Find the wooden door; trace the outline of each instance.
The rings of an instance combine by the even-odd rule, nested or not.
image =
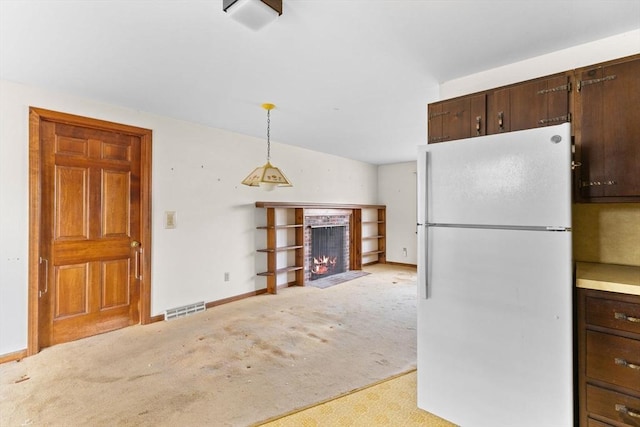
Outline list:
[[[144,287],[141,302],[141,289],[144,277],[148,272],[148,219],[149,215],[148,172],[143,173],[149,166],[147,136],[118,124],[111,130],[108,123],[88,120],[81,123],[70,123],[57,117],[40,119],[38,124],[39,178],[40,195],[39,200],[38,279],[37,347],[44,347],[109,331],[149,320],[148,285]]]

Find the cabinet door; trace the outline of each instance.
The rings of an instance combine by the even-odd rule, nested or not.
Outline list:
[[[486,135],[486,94],[482,94],[474,95],[470,97],[470,108],[471,130],[471,136],[479,136]]]
[[[533,81],[514,86],[510,90],[510,130],[515,131],[534,128],[542,126],[554,125],[569,121],[569,87],[568,76],[562,75]]]
[[[576,140],[580,153],[581,168],[579,183],[580,195],[584,198],[631,197],[640,197],[640,174],[637,169],[640,162],[640,114],[638,110],[638,101],[640,97],[640,57],[629,61],[576,70],[577,89],[576,100],[577,127]]]
[[[546,99],[546,116],[542,116],[538,125],[554,125],[565,122],[571,121],[571,117],[569,109],[569,101],[571,90],[570,75],[562,75],[560,76],[552,77],[545,80],[546,88],[538,95],[543,95]]]
[[[510,131],[510,88],[504,88],[493,91],[487,95],[487,119],[486,130],[487,134],[495,134]]]
[[[439,109],[434,109],[433,115],[430,115],[430,120],[429,124],[434,123],[434,132],[429,131],[429,143],[440,142],[470,137],[470,103],[469,98],[464,97],[442,102],[437,105]],[[436,132],[439,128],[440,132]]]
[[[442,123],[442,103],[434,103],[428,105],[428,135],[427,142],[430,143],[438,142],[442,141],[443,132]]]
[[[479,94],[445,101],[429,105],[429,129],[428,142],[433,143],[468,138],[474,136],[485,135],[485,94]]]
[[[487,133],[492,134],[529,129],[543,126],[554,125],[569,121],[569,88],[568,75],[557,75],[551,77],[529,81],[493,91],[488,97],[487,104],[488,116]]]
[[[546,88],[546,81],[537,80],[536,81],[519,84],[510,88],[510,131],[516,131],[538,127],[540,118],[546,118],[546,96],[540,95]]]

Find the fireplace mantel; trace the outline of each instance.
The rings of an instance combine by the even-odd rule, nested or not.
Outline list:
[[[295,273],[295,279],[279,286],[304,286],[309,274],[305,275],[304,266],[305,255],[304,235],[305,217],[313,216],[339,214],[348,214],[350,218],[349,223],[349,234],[350,270],[362,270],[363,258],[371,261],[363,264],[386,263],[386,205],[361,204],[297,202],[279,202],[257,201],[254,206],[266,209],[266,224],[256,227],[261,230],[266,230],[266,247],[257,249],[258,253],[267,253],[267,271],[259,272],[257,276],[265,276],[267,280],[267,293],[277,294],[278,282],[278,276],[289,273]],[[295,261],[289,265],[279,265],[278,253],[295,251]],[[277,220],[276,210],[286,212],[287,221]],[[282,230],[293,230],[293,237],[282,238],[278,232],[291,233]]]
[[[292,208],[315,209],[377,209],[386,208],[386,205],[366,204],[351,204],[329,203],[298,202],[282,202],[260,201],[255,202],[255,206],[259,208]]]

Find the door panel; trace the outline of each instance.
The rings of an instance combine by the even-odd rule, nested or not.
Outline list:
[[[89,232],[88,221],[89,208],[88,203],[88,168],[68,167],[55,167],[55,184],[54,188],[58,190],[54,192],[55,200],[55,240],[89,239],[88,232]]]
[[[130,231],[130,196],[131,192],[130,179],[130,172],[103,170],[102,189],[102,207],[103,229],[102,233],[103,237],[124,237],[129,236]]]
[[[101,289],[101,309],[105,309],[119,306],[128,305],[130,301],[130,288],[128,280],[121,280],[126,277],[130,268],[129,258],[120,260],[105,261],[102,266]]]
[[[55,298],[54,319],[60,319],[65,317],[83,314],[87,313],[89,266],[88,262],[83,264],[71,264],[55,268],[55,287],[52,288]]]

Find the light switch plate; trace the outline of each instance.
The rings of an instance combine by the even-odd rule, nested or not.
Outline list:
[[[165,215],[164,228],[167,229],[175,229],[177,225],[177,221],[176,212],[174,211],[165,211]]]

